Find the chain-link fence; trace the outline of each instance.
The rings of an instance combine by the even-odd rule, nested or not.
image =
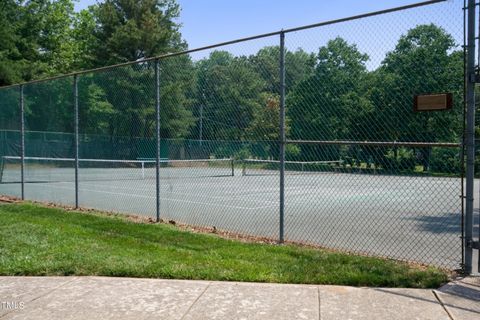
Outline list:
[[[464,100],[464,29],[463,0],[430,2],[238,40],[210,47],[8,88],[0,90],[1,175],[0,193],[30,199],[133,214],[258,237],[305,243],[338,250],[435,265],[455,269],[462,264],[462,227]],[[452,92],[454,104],[452,110],[437,112],[413,112],[413,97],[418,94]]]

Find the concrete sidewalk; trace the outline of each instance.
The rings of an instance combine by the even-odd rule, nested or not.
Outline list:
[[[428,319],[441,320],[480,319],[480,278],[470,278],[453,282],[438,290],[366,288],[358,288],[337,286],[299,285],[199,281],[95,277],[0,277],[0,320],[21,319],[148,319],[407,319]]]

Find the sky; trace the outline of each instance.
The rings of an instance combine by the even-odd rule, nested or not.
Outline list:
[[[275,31],[285,28],[289,28],[352,15],[418,2],[414,0],[391,0],[387,1],[367,0],[339,0],[335,1],[329,0],[177,0],[182,10],[178,21],[182,24],[181,33],[191,48],[201,47],[207,45],[267,32]],[[81,10],[98,1],[96,0],[79,0],[75,6],[76,10]]]
[[[385,1],[367,0],[209,0],[177,0],[181,8],[181,13],[177,22],[182,25],[180,30],[190,49],[250,36],[360,14],[414,3],[422,0],[391,0]],[[322,28],[327,37],[319,34],[318,30],[307,31],[300,35],[287,35],[286,47],[293,50],[301,48],[311,52],[315,51],[328,40],[338,36],[344,37],[347,41],[356,43],[358,47],[370,56],[370,64],[372,68],[376,67],[388,51],[393,49],[400,36],[417,24],[430,23],[445,24],[447,29],[452,29],[457,40],[461,40],[460,28],[461,16],[460,5],[456,7],[455,22],[451,17],[450,7],[440,5],[431,9],[421,9],[416,11],[375,18],[365,21],[335,25],[335,28]],[[278,45],[278,37],[225,48],[235,54],[252,54],[265,45]],[[77,11],[97,2],[97,0],[78,0],[75,6]],[[191,56],[195,60],[208,56],[209,50]],[[454,2],[460,4],[461,0],[449,0],[450,5]],[[315,44],[309,48],[310,42]]]

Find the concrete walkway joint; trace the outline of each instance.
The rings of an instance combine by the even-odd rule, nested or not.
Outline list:
[[[202,281],[93,277],[0,277],[0,320],[27,319],[35,320],[40,319],[140,319],[280,319],[404,319],[461,320],[480,319],[480,278],[466,278],[452,282],[437,290],[386,288],[362,288],[339,286],[251,283]]]

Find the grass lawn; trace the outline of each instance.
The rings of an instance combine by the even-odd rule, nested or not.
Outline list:
[[[418,287],[437,287],[448,280],[445,272],[434,268],[422,268],[388,260],[344,254],[292,245],[276,245],[247,243],[224,239],[212,234],[201,234],[180,230],[173,225],[134,223],[122,217],[69,211],[28,203],[0,205],[0,275],[91,275],[166,278],[292,283],[351,285],[358,286]]]

